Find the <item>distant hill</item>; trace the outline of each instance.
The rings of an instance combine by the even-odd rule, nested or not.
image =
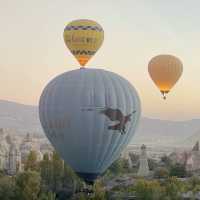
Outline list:
[[[0,127],[3,128],[7,128],[14,129],[19,132],[23,132],[22,133],[30,131],[31,132],[42,132],[42,131],[39,120],[38,113],[38,108],[35,106],[24,105],[22,104],[12,102],[1,100],[0,101]]]
[[[133,139],[133,143],[143,143],[162,144],[162,145],[166,144],[177,144],[181,141],[185,140],[190,137],[196,132],[200,129],[200,119],[196,119],[185,121],[171,121],[155,119],[152,119],[144,117],[145,118],[142,118],[137,132],[136,133],[135,137]]]
[[[139,127],[131,143],[142,143],[163,144],[181,143],[179,142],[185,140],[188,138],[192,137],[193,134],[200,130],[200,119],[191,120],[187,121],[169,121],[156,119],[152,119],[143,117],[140,122]],[[25,105],[8,101],[0,100],[0,127],[5,128],[15,129],[18,133],[31,132],[35,132],[41,134],[43,133],[39,120],[38,111],[38,107],[36,106]]]

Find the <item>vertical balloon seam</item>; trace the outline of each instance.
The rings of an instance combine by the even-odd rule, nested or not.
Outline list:
[[[92,146],[92,151],[93,149],[92,153],[93,152],[95,151],[96,154],[95,147],[94,149],[95,145],[95,137],[96,139],[95,135],[97,134],[98,136],[98,130],[96,130],[95,124],[96,126],[95,122],[97,118],[96,112],[93,112],[93,121],[94,119],[93,127],[93,131]],[[93,88],[93,95],[94,93],[93,97],[93,101],[95,105],[96,100],[95,102],[95,93],[97,88],[93,85],[92,90]],[[98,76],[98,72],[94,71],[93,82],[96,83],[96,80]],[[95,162],[94,157],[93,155],[92,166],[94,172],[94,164]]]
[[[48,106],[49,108],[47,101],[46,103],[46,108],[45,109],[46,117],[45,118],[48,125],[49,121],[49,117],[47,116],[49,112]],[[46,126],[47,131],[49,131],[48,134],[49,132],[51,136],[54,137],[55,137],[54,134],[54,133],[50,127],[48,126]],[[47,95],[46,102],[49,98],[49,94],[50,95],[52,91],[50,91],[48,86],[47,84]],[[50,85],[49,86],[52,87],[53,82],[54,81],[50,82]]]
[[[103,158],[102,165],[101,163],[100,168],[104,168],[103,167],[107,160],[110,155],[111,153],[112,155],[112,151],[114,151],[117,145],[120,141],[121,137],[117,131],[113,131],[115,132],[110,134],[112,134],[111,144],[110,142],[109,146],[113,148],[111,149],[107,149],[107,151]],[[109,71],[109,73],[105,75],[108,76],[111,82],[112,82],[112,87],[115,89],[113,90],[116,96],[116,106],[119,110],[119,99],[118,92],[115,92],[121,88],[121,87],[118,81],[119,77],[115,75],[115,78],[113,78],[111,73]],[[113,142],[113,138],[115,141],[113,146],[111,145]],[[123,103],[122,103],[124,106],[125,102],[123,97]],[[123,94],[123,89],[122,92]]]
[[[137,126],[139,119],[140,121],[140,115],[141,109],[139,97],[136,90],[135,91],[135,87],[134,89],[133,86],[128,83],[129,87],[133,92],[134,90],[135,95],[132,94],[132,98],[135,99],[135,107],[138,107],[138,112],[137,114],[136,112],[136,117],[137,116],[135,121],[133,123],[131,127],[130,125],[130,131],[129,129],[130,134],[126,141],[124,141],[123,145],[120,147],[119,152],[121,152],[123,147],[127,145],[129,142],[131,137],[132,138],[134,136],[136,131],[138,127],[138,124]],[[114,160],[115,160],[120,156],[116,154],[113,159]],[[134,132],[134,133],[132,136],[131,133]],[[138,116],[137,115],[138,114]]]
[[[97,165],[97,169],[101,174],[101,168],[99,166],[105,153],[107,148],[108,148],[109,144],[110,143],[112,139],[112,135],[105,136],[106,131],[107,127],[107,121],[108,121],[106,117],[103,119],[105,119],[104,130],[103,136],[102,138],[104,142],[106,137],[106,141],[105,145],[103,142],[101,146],[102,146],[103,150],[100,155],[99,161]],[[103,81],[104,86],[105,90],[105,97],[104,95],[105,101],[105,109],[108,106],[109,98],[108,99],[109,90],[112,90],[107,88],[112,88],[112,86],[109,81],[109,85],[105,84],[108,82],[106,81]],[[106,73],[103,69],[101,72],[102,76],[103,79],[106,80],[106,79],[109,80],[107,76],[106,77]]]
[[[140,118],[141,110],[140,100],[137,92],[135,88],[127,81],[129,86],[130,90],[134,92],[135,95],[134,96],[132,92],[131,95],[133,100],[134,98],[134,107],[139,109],[138,110],[138,111],[135,115],[135,120],[133,122],[133,126],[132,124],[131,129],[135,128],[134,133],[134,135],[137,128],[136,123],[137,125]],[[132,104],[133,106],[133,103],[131,100]],[[131,133],[130,136],[131,137],[132,137]],[[129,139],[126,140],[129,141]]]
[[[55,104],[55,102],[58,94],[57,92],[61,90],[62,90],[64,91],[60,93],[59,96],[60,97],[59,100],[65,99],[61,97],[63,96],[64,97],[66,87],[65,82],[64,76],[62,75],[58,77],[58,81],[56,85],[57,85],[54,89],[55,93],[54,91],[54,96],[53,100]],[[58,136],[62,139],[60,139],[60,143],[59,145],[62,149],[63,154],[62,158],[64,158],[65,150],[64,146],[62,144],[63,140],[64,142],[66,138],[65,139],[65,134],[64,134],[66,130],[66,127],[61,127],[63,126],[57,128],[61,129],[60,130],[60,135]],[[54,113],[59,111],[58,107],[59,108],[58,104],[57,106],[57,108],[54,112]],[[60,102],[60,105],[65,105],[61,103],[63,102]],[[62,117],[64,116],[59,116],[59,118],[64,118]],[[57,119],[58,121],[61,119]],[[65,120],[63,119],[65,122],[66,118]],[[56,130],[55,130],[56,132],[58,131]],[[54,103],[53,105],[55,105]],[[66,123],[65,124],[66,126]]]
[[[171,85],[169,82],[168,85],[169,83],[169,88],[172,88],[174,85],[176,81],[175,82],[176,76],[172,74],[175,72],[176,65],[175,65],[176,63],[174,61],[170,60],[171,62],[171,66],[175,66],[173,67],[170,67],[170,61],[168,64],[169,66],[168,66],[170,73]]]
[[[42,124],[44,132],[46,132],[46,128],[48,132],[48,128],[45,124],[47,123],[46,109],[47,111],[47,104],[46,100],[47,102],[48,91],[49,93],[48,88],[45,88],[42,95],[41,104],[44,105],[44,108],[42,112],[44,114],[41,114],[41,118],[42,117],[44,121],[46,121],[44,124]],[[50,133],[52,134],[51,131]]]
[[[173,77],[173,79],[176,79],[175,83],[172,85],[174,86],[178,80],[177,80],[179,76],[179,74],[177,68],[177,63],[178,62],[174,61],[174,66],[175,66],[172,73]]]
[[[72,140],[71,144],[72,144],[74,150],[75,150],[73,154],[72,154],[68,152],[66,155],[66,148],[63,144],[62,147],[63,147],[62,151],[64,155],[63,159],[64,158],[65,158],[64,161],[67,158],[73,161],[70,163],[66,161],[65,161],[65,163],[66,163],[73,168],[76,173],[77,164],[83,164],[81,163],[80,163],[80,159],[72,159],[72,158],[77,156],[77,152],[76,150],[79,145],[80,145],[79,140],[80,135],[79,134],[76,138],[71,132],[69,133],[67,129],[65,129],[65,133],[67,133],[71,134],[71,138]],[[66,89],[71,81],[71,76],[79,76],[77,75],[82,73],[81,72],[80,70],[72,70],[72,71],[64,73],[62,78],[62,82],[61,85],[66,87]],[[62,92],[63,97],[63,101],[64,100],[66,101],[66,95],[65,91]],[[74,82],[76,83],[73,84],[78,84],[78,87],[82,87],[83,86],[79,83]],[[76,102],[77,101],[81,99],[76,96]],[[78,120],[80,120],[80,114],[78,117]],[[70,115],[70,119],[74,116]],[[67,102],[62,105],[65,105],[67,103],[68,106],[68,104]],[[74,124],[71,124],[71,126],[74,126]],[[67,75],[69,75],[70,74],[69,78]],[[78,81],[82,82],[80,80]],[[80,79],[80,75],[79,78]],[[76,93],[74,94],[76,95]],[[76,107],[75,109],[77,109]],[[69,151],[69,149],[67,150]],[[70,87],[71,89],[71,86]],[[79,89],[80,91],[80,88]],[[66,141],[66,138],[65,139]]]
[[[91,162],[91,159],[90,160],[91,164],[90,165],[92,168],[93,173],[94,171],[94,167],[93,169],[94,164],[94,156],[93,158],[94,148],[95,150],[94,146],[95,146],[94,141],[96,133],[95,121],[96,117],[96,112],[92,112],[92,127],[91,125],[92,129],[92,133],[91,144],[88,145],[91,147],[90,152],[90,158],[91,158],[93,159]],[[92,87],[91,86],[93,96],[92,97],[93,107],[95,104],[95,88],[93,83],[96,83],[96,74],[99,72],[97,72],[93,70],[92,69],[91,81],[92,79],[91,83]]]
[[[45,124],[49,123],[48,122],[47,111],[47,100],[49,97],[49,91],[50,93],[49,88],[47,85],[44,90],[44,94],[45,96],[44,95],[42,99],[42,103],[44,106],[43,113],[44,111],[44,116],[43,120],[46,121],[44,124],[43,128],[44,132],[47,132],[51,134],[49,135],[53,136],[53,133],[51,129],[50,131],[50,128],[46,125]],[[50,138],[48,134],[47,133],[47,137],[52,143],[51,138],[51,137]],[[52,83],[53,82],[50,82],[50,87]]]
[[[88,73],[90,74],[90,70],[89,72],[87,68],[84,72],[83,70],[84,75],[85,85],[85,93],[87,90],[88,98],[88,104],[91,105],[93,104],[92,92],[91,90],[92,84],[92,80],[91,82],[92,75],[90,75],[88,77]],[[92,133],[93,129],[92,125],[87,128],[87,138],[88,136],[87,141],[88,141],[87,150],[87,154],[85,158],[85,163],[87,163],[87,166],[91,161],[91,157],[90,157],[92,138]],[[89,113],[88,116],[88,118],[85,118],[91,122],[90,124],[94,124],[92,123],[93,121],[93,117],[90,115],[93,113]],[[79,172],[89,173],[87,172],[89,171],[85,171],[87,169],[84,168],[84,171],[80,171]],[[83,130],[85,130],[84,128]]]
[[[87,63],[88,65],[88,63],[92,58],[96,52],[95,53],[91,47],[89,48],[91,52],[92,50],[94,52],[91,56],[90,54],[90,58],[88,55],[83,56],[86,57],[83,59],[88,61],[85,61],[84,67]],[[86,34],[86,32],[84,32],[85,36],[85,38],[88,37],[90,37],[91,33],[91,31]],[[93,32],[94,32],[94,31],[93,30]]]
[[[43,99],[46,99],[44,98],[46,95],[46,90],[44,89],[39,100],[39,117],[41,122],[41,118],[45,118],[44,115],[45,117],[45,112],[43,111],[42,113],[41,111],[40,107],[41,109],[41,104],[44,105],[45,105],[45,103]],[[44,128],[42,123],[41,124],[44,132]]]
[[[106,162],[107,158],[112,150],[110,148],[111,146],[113,150],[114,146],[114,145],[112,146],[111,144],[116,142],[120,136],[118,135],[116,134],[118,134],[117,130],[113,130],[113,133],[110,132],[111,136],[110,144],[109,145],[106,152],[103,157],[102,164],[100,165],[101,171]],[[119,98],[116,92],[116,85],[113,83],[115,82],[110,75],[110,73],[107,74],[106,72],[106,75],[110,81],[111,84],[113,89],[113,94],[115,94],[115,98],[113,99],[116,99],[115,107],[113,104],[113,108],[116,107],[117,109],[119,104],[118,100]]]
[[[103,142],[101,146],[102,146],[101,149],[103,149],[103,150],[100,155],[99,161],[97,165],[97,170],[100,171],[101,169],[100,170],[99,166],[102,161],[102,159],[107,150],[109,145],[112,140],[112,135],[107,135],[107,137],[104,133],[106,133],[107,125],[107,119],[105,115],[105,118],[104,131],[103,136],[103,140],[104,142],[106,137],[106,141],[105,145]],[[109,81],[103,81],[104,86],[105,90],[105,110],[109,103],[110,105],[110,100],[109,95],[108,97],[109,91],[111,89],[107,89],[112,87],[112,86]],[[104,71],[104,70],[101,71],[102,77],[104,80],[106,79],[109,80]],[[109,83],[109,85],[107,84],[105,83]]]
[[[110,158],[112,162],[116,160],[115,159],[120,156],[119,151],[120,153],[123,148],[124,148],[124,144],[127,139],[128,135],[126,135],[119,141],[118,142],[111,154]],[[127,111],[127,101],[126,103],[125,99],[127,99],[129,102],[131,106],[132,102],[130,99],[130,94],[129,96],[130,91],[128,89],[128,92],[126,87],[124,87],[124,83],[125,81],[119,76],[118,80],[118,84],[119,84],[123,92],[125,109],[125,112],[128,112]],[[128,128],[128,129],[126,133],[127,134],[131,135],[130,131],[131,125]],[[127,83],[126,81],[126,85],[128,85]],[[126,98],[127,96],[128,98]],[[124,113],[126,114],[127,114],[127,113]],[[127,95],[128,93],[128,96]]]
[[[115,161],[114,159],[113,161],[113,154],[114,154],[118,153],[116,152],[119,148],[120,144],[122,141],[124,137],[121,137],[121,135],[119,135],[119,133],[116,132],[116,134],[118,134],[117,138],[116,137],[115,142],[112,148],[105,159],[105,163],[109,161],[110,162],[106,165],[109,165]],[[113,84],[115,87],[115,91],[118,91],[120,87],[121,93],[121,98],[123,95],[123,104],[122,102],[123,108],[122,110],[121,108],[122,113],[125,114],[127,113],[124,113],[124,109],[125,111],[126,109],[127,108],[123,109],[127,106],[126,105],[124,94],[124,90],[123,90],[119,80],[120,80],[119,76],[118,75],[117,80],[112,78],[112,74],[110,72],[110,76],[113,82]],[[116,89],[116,85],[118,85],[117,87]],[[119,108],[119,106],[116,107]],[[106,166],[103,167],[106,168]],[[119,105],[119,100],[118,102]],[[119,95],[118,98],[119,99]]]
[[[93,31],[92,34],[91,34],[94,39],[96,34],[96,36],[100,33],[97,33]],[[100,46],[96,49],[95,54],[96,54],[101,45],[101,44],[98,45]],[[92,48],[93,50],[95,45],[93,43]],[[93,57],[92,55],[91,60]]]
[[[95,153],[94,160],[94,166],[96,167],[99,161],[99,153],[101,152],[101,148],[100,148],[103,143],[103,141],[105,126],[106,118],[101,119],[104,120],[103,126],[100,126],[100,130],[98,130],[98,140],[97,138],[98,143],[98,147]],[[98,80],[99,81],[95,80],[99,83],[99,85],[103,86],[104,89],[100,88],[98,89],[101,89],[101,93],[103,93],[105,97],[105,88],[103,79],[101,74],[103,73],[100,71],[98,71],[98,76],[96,76]],[[104,104],[105,106],[105,102],[104,100]],[[102,105],[102,102],[101,103]]]
[[[48,108],[47,100],[49,97],[49,91],[48,87],[44,89],[46,89],[46,96],[47,96],[44,100],[44,112],[45,114],[44,119],[46,122],[45,121],[46,125],[48,123],[48,119],[47,114],[48,116],[47,111],[48,111],[47,106]],[[50,133],[51,136],[53,136],[53,132],[52,131],[49,127],[50,126],[45,125],[45,132],[46,130],[49,134]],[[47,138],[51,141],[50,137]]]
[[[121,89],[119,90],[123,91],[121,92],[121,96],[123,100],[122,102],[123,106],[122,112],[125,116],[127,113],[126,114],[127,108],[127,104],[125,94],[126,93],[124,89],[126,88],[123,87],[124,81],[123,79],[122,83],[119,75],[117,79],[117,82],[115,79],[116,84],[114,84],[119,86],[117,87]],[[119,135],[118,140],[118,141],[114,147],[113,145],[113,148],[111,152],[110,151],[111,156],[110,154],[110,160],[113,156],[113,154],[117,154],[117,148],[118,150],[120,146],[123,142],[123,141],[126,137],[126,135],[124,135],[122,138],[121,135]],[[125,134],[128,134],[128,130],[127,132]]]
[[[101,172],[102,174],[102,167],[104,163],[104,160],[105,158],[108,153],[110,147],[113,141],[114,133],[110,134],[112,133],[107,132],[109,134],[109,138],[106,141],[106,145],[104,145],[104,150],[101,155],[100,161],[97,167]],[[116,98],[116,94],[115,89],[113,85],[113,82],[111,81],[111,77],[108,75],[106,71],[103,71],[103,77],[107,79],[108,81],[105,83],[109,83],[109,88],[114,88],[110,91],[113,91],[112,94],[115,95],[116,105],[118,104],[118,99]],[[109,94],[107,91],[105,97],[108,98]],[[105,105],[107,108],[108,104],[107,101]],[[111,100],[109,97],[109,105]],[[106,128],[108,128],[108,124],[106,124]],[[105,85],[105,87],[108,87],[108,85]],[[110,108],[110,105],[109,106]]]
[[[83,93],[90,94],[86,92],[88,89],[86,80],[87,80],[86,74],[89,72],[85,71],[79,71],[79,72],[82,76],[81,75],[82,80],[82,84],[83,88],[81,92],[81,96],[79,97],[85,97],[84,96]],[[86,162],[88,162],[89,158],[88,154],[89,156],[89,146],[88,144],[87,151],[87,155],[85,161]],[[82,117],[83,118],[84,117],[81,112],[81,115]],[[80,120],[83,121],[84,121],[85,118],[83,119]],[[84,130],[84,128],[81,128],[81,130]],[[83,105],[85,105],[85,101],[84,104],[82,101]],[[82,124],[83,126],[86,124]],[[84,133],[82,132],[82,134],[86,134]],[[83,102],[84,100],[84,98],[83,98]],[[89,131],[89,130],[90,129],[86,130]],[[77,143],[79,143],[78,140]],[[89,97],[88,99],[90,99]]]
[[[56,90],[57,92],[59,88],[60,89],[59,87],[58,89],[58,84],[56,84],[58,80],[59,81],[60,81],[60,77],[57,77],[56,82],[52,82],[51,91],[49,101],[50,101],[51,109],[49,109],[49,115],[52,116],[53,116],[55,112],[54,108],[55,109],[53,105],[55,105]],[[54,138],[55,137],[58,139],[59,137],[57,133],[57,130],[55,130],[59,128],[56,127],[55,129],[55,121],[52,120],[52,117],[51,117],[50,122],[50,124],[54,123],[53,124],[50,128],[51,129],[53,134],[54,134]],[[56,145],[56,146],[60,146],[62,147],[62,145],[60,145],[60,142],[62,141],[58,140],[57,140]],[[58,141],[59,144],[57,144]]]
[[[95,164],[94,155],[94,151],[96,154],[95,149],[95,145],[96,145],[95,141],[96,137],[98,134],[98,130],[96,130],[96,127],[94,125],[95,125],[97,124],[93,123],[93,134],[92,142],[91,144],[92,150],[91,154],[93,154],[92,159],[93,159],[92,162],[91,167],[92,165],[93,171],[94,169],[94,162]],[[96,71],[92,71],[94,72],[92,83],[93,83],[94,83],[96,84],[96,80],[98,76],[98,71],[94,70]],[[96,87],[94,87],[94,84],[93,84],[92,88],[94,96],[93,94],[93,102],[94,102],[93,106],[95,106],[95,101],[96,103],[95,98]],[[96,116],[97,118],[96,112],[93,112],[93,119],[95,123]]]
[[[129,97],[130,105],[130,106],[137,107],[138,107],[138,113],[135,114],[135,121],[134,119],[133,124],[130,125],[128,131],[129,135],[128,136],[123,142],[123,143],[119,149],[119,152],[121,152],[125,146],[129,143],[131,137],[132,138],[134,135],[137,128],[136,125],[137,121],[138,123],[140,112],[140,105],[138,105],[139,101],[138,93],[137,92],[133,86],[126,80],[124,80],[126,83],[127,81],[127,85],[129,88],[130,89],[124,87],[124,84],[123,86]],[[118,157],[117,153],[114,159],[117,159]],[[123,80],[122,77],[120,77],[122,81],[124,81]],[[133,98],[134,100],[134,105],[133,102]],[[131,90],[131,94],[130,96],[130,92]]]
[[[172,84],[171,83],[169,88],[172,88],[174,85],[175,84],[175,81],[174,80],[173,72],[176,66],[175,66],[176,63],[172,59],[170,59],[169,63],[168,63],[168,69],[169,69],[170,76],[172,81],[173,80],[173,83]],[[174,67],[172,67],[173,65]],[[171,65],[170,65],[171,64]],[[171,67],[170,66],[171,66]]]
[[[91,143],[91,139],[89,135],[87,135],[88,137],[88,141],[89,141],[87,146],[83,148],[86,148],[87,154],[82,156],[85,156],[85,159],[81,161],[82,160],[78,160],[76,163],[76,166],[81,165],[81,170],[77,171],[77,173],[80,172],[78,173],[82,172],[87,173],[86,168],[87,170],[90,166],[88,164],[90,161],[89,150]],[[82,91],[85,92],[88,90],[89,92],[86,93],[89,95],[91,95],[90,91],[90,87],[89,90],[87,84],[85,84],[88,76],[89,71],[81,70],[76,71],[76,74],[79,75],[81,75],[81,80],[79,80],[81,84],[80,83],[80,87],[86,88]],[[84,101],[84,99],[82,99],[82,92],[80,92],[79,99],[79,105],[82,105],[82,101]],[[77,142],[77,148],[80,144],[80,141],[77,137],[76,144]],[[83,137],[81,136],[87,133],[84,132],[80,132],[79,135],[79,137]],[[83,153],[80,148],[77,154],[83,154]],[[91,101],[91,96],[88,97],[89,101]],[[81,116],[77,119],[80,120],[81,120]],[[93,76],[89,76],[90,79]],[[91,84],[88,85],[91,87]],[[81,91],[81,88],[78,89]],[[90,119],[94,119],[92,118],[90,117]],[[89,128],[93,128],[91,127],[89,126]],[[86,131],[90,131],[89,129]],[[79,78],[80,79],[80,76],[78,76]],[[82,129],[85,131],[87,130]],[[80,123],[82,122],[80,121],[79,121]],[[77,108],[80,109],[82,108]]]
[[[74,155],[75,158],[77,155],[77,150],[76,152],[77,144],[77,137],[74,136],[71,132],[69,133],[67,129],[69,128],[65,128],[65,132],[68,132],[68,134],[70,134],[71,142],[71,144],[69,144],[66,137],[64,138],[64,142],[67,141],[65,144],[66,145],[59,145],[60,152],[59,152],[63,160],[65,160],[65,164],[66,163],[73,168],[74,168],[74,171],[76,171],[76,167],[77,161],[75,163],[75,160],[71,159]],[[63,108],[62,108],[64,112],[68,114],[67,112],[69,108],[68,103],[66,97],[66,92],[67,88],[70,88],[74,81],[76,81],[76,79],[77,73],[80,71],[71,70],[73,71],[70,71],[60,75],[59,78],[61,81],[57,80],[57,83],[58,87],[57,91],[63,95],[63,102],[66,102],[62,104],[61,104]],[[65,146],[68,144],[71,145],[73,149],[70,149]],[[68,159],[72,160],[70,162],[66,162],[67,158]],[[59,100],[61,98],[60,94],[57,94],[57,96],[59,96]],[[57,102],[53,105],[56,105],[57,107],[57,103],[59,102],[55,101]],[[71,125],[74,129],[74,124],[72,124]],[[71,114],[70,119],[75,116],[72,116]],[[66,147],[67,149],[68,153],[66,153]],[[54,100],[58,99],[58,97],[54,99]],[[74,154],[72,155],[71,151]],[[76,82],[74,84],[78,84]],[[74,76],[73,77],[73,78],[70,77]],[[70,150],[71,152],[69,152]],[[75,114],[75,111],[74,112]]]
[[[101,144],[99,147],[96,157],[95,164],[95,166],[98,166],[99,161],[100,162],[102,153],[101,149],[106,149],[101,147],[103,147],[102,145],[105,143],[103,143],[105,136],[105,132],[106,132],[105,130],[107,126],[106,125],[106,117],[102,118],[104,119],[103,129],[101,130],[104,130],[100,132],[101,140],[100,144]],[[99,77],[101,77],[102,81],[102,86],[103,84],[104,92],[102,93],[106,94],[104,96],[104,105],[106,108],[106,97],[107,99],[106,95],[107,95],[105,82],[104,79],[105,78],[104,75],[104,71],[102,70],[100,71],[99,72]],[[97,169],[98,171],[98,168]]]

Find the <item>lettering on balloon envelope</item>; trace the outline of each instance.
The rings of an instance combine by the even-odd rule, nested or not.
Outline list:
[[[49,124],[49,128],[53,130],[56,130],[52,132],[54,133],[50,135],[52,136],[50,137],[60,138],[64,139],[64,131],[66,128],[70,128],[71,124],[71,121],[68,116],[63,116],[62,118],[58,118],[55,120],[50,120]],[[55,134],[58,133],[59,133],[59,135]],[[56,131],[57,129],[60,131]]]
[[[66,41],[69,43],[75,43],[82,44],[86,43],[85,44],[89,43],[94,44],[98,42],[98,41],[97,37],[93,37],[83,36],[79,37],[81,36],[71,35],[73,36],[67,35],[66,37]]]

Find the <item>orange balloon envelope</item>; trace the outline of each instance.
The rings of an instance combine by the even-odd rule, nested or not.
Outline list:
[[[159,55],[157,56],[152,58],[149,63],[148,65],[148,69],[150,76],[151,77],[153,81],[159,89],[162,94],[164,99],[166,99],[166,95],[172,88],[174,86],[181,76],[183,71],[183,67],[182,63],[177,57],[170,55]]]

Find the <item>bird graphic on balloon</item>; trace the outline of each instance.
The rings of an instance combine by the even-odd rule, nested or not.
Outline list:
[[[83,107],[82,111],[91,111],[100,110],[99,113],[105,115],[110,121],[115,122],[116,122],[116,124],[108,126],[108,130],[114,130],[119,131],[123,136],[126,132],[126,124],[131,121],[131,119],[132,115],[136,112],[135,109],[132,113],[125,115],[124,115],[120,109],[115,109],[107,107],[103,108],[95,107],[97,108],[88,108],[84,109]]]
[[[121,135],[124,135],[126,132],[126,126],[127,122],[131,121],[131,118],[132,114],[136,112],[137,111],[134,111],[131,113],[127,115],[123,115],[123,113],[118,109],[106,108],[108,109],[106,109],[100,112],[105,115],[112,121],[119,121],[119,123],[116,123],[118,124],[108,126],[108,129],[111,130],[116,130],[120,131]]]

